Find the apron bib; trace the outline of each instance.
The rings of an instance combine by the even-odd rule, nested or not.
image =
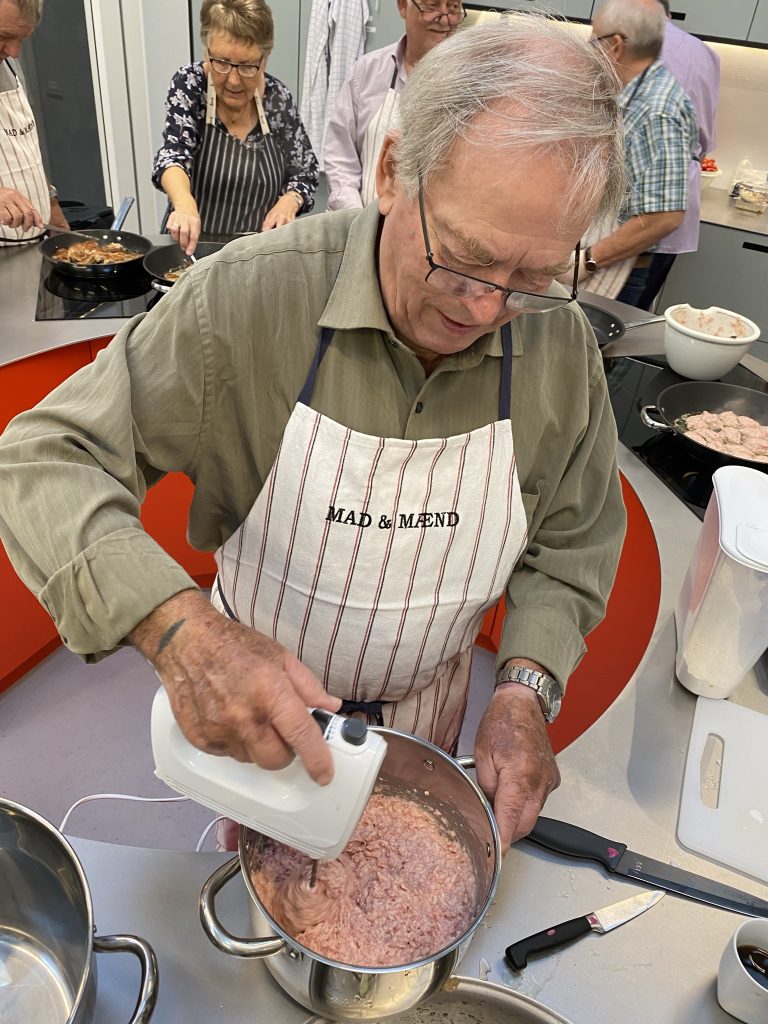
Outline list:
[[[0,181],[24,195],[47,223],[50,219],[51,205],[47,180],[42,163],[35,118],[27,98],[11,65],[6,63],[16,79],[16,89],[0,92]],[[0,243],[27,241],[42,237],[41,229],[34,226],[27,230],[0,226]]]
[[[380,152],[387,133],[396,116],[399,105],[399,97],[395,89],[398,73],[396,65],[390,84],[382,104],[378,109],[366,130],[363,142],[362,162],[361,199],[364,207],[377,198],[376,181],[376,171]]]
[[[191,190],[197,204],[203,231],[210,233],[230,233],[260,230],[264,218],[281,193],[285,167],[283,154],[270,131],[259,95],[255,96],[261,131],[259,136],[241,140],[216,125],[216,95],[209,77],[206,120],[201,148],[194,162],[191,177]]]
[[[503,352],[498,421],[461,435],[417,441],[366,435],[348,428],[308,407],[317,371],[333,335],[324,329],[307,381],[288,422],[273,467],[246,520],[216,553],[218,573],[211,600],[221,611],[284,644],[319,677],[328,691],[346,700],[345,711],[366,711],[385,724],[423,737],[450,751],[457,741],[466,703],[472,648],[486,610],[498,601],[527,541],[527,525],[518,482],[510,418],[511,334],[508,323],[502,330]]]

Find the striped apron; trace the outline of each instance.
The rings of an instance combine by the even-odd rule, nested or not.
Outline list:
[[[424,737],[451,752],[456,747],[466,705],[472,648],[486,610],[497,602],[527,542],[527,527],[516,468],[510,414],[512,337],[508,323],[502,330],[503,349],[498,421],[461,435],[417,441],[373,436],[356,432],[315,411],[309,405],[318,368],[332,339],[332,331],[324,327],[309,375],[285,429],[274,465],[245,521],[216,553],[218,573],[211,597],[215,606],[227,615],[279,641],[309,667],[331,693],[344,699],[346,713],[362,712],[388,726]]]
[[[230,134],[216,118],[215,92],[209,76],[206,120],[201,148],[196,157],[191,173],[191,190],[198,207],[202,231],[209,233],[230,233],[260,230],[265,216],[281,195],[285,169],[284,156],[270,130],[258,92],[254,97],[259,117],[259,131],[250,133],[247,139],[241,140]]]
[[[361,199],[364,207],[377,198],[376,175],[378,160],[385,137],[396,117],[399,106],[399,97],[395,89],[398,76],[397,63],[395,67],[389,87],[384,99],[368,126],[363,140],[362,157]]]
[[[5,187],[14,189],[25,196],[46,222],[50,220],[51,205],[47,180],[43,165],[34,115],[18,78],[10,63],[6,60],[6,65],[16,80],[16,88],[0,92],[0,183]],[[13,242],[30,241],[43,236],[41,230],[34,226],[27,230],[0,226],[0,245]]]

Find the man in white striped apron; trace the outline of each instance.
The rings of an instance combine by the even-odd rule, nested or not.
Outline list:
[[[69,226],[55,197],[55,190],[48,184],[43,166],[35,118],[25,93],[20,70],[17,61],[23,40],[32,34],[42,12],[42,0],[0,0],[0,245],[31,241],[42,237],[44,223],[52,223],[65,229]]]
[[[402,131],[385,141],[377,171],[378,204],[316,217],[232,244],[187,272],[164,301],[120,332],[99,360],[56,394],[53,424],[44,403],[10,427],[0,446],[0,529],[19,573],[41,594],[69,648],[90,656],[127,638],[150,659],[165,686],[181,730],[200,748],[278,769],[298,753],[317,782],[329,780],[331,760],[306,705],[361,712],[453,751],[465,708],[473,644],[485,612],[506,593],[508,612],[499,650],[496,689],[476,734],[478,781],[492,798],[504,846],[529,831],[559,775],[546,731],[589,631],[601,619],[618,561],[625,521],[616,461],[616,435],[600,354],[582,313],[552,278],[572,263],[582,233],[597,213],[611,214],[624,192],[616,82],[604,58],[574,30],[523,14],[454,35],[419,61],[402,95]],[[137,517],[147,482],[180,468],[195,482],[189,537],[199,547],[215,549],[219,572],[210,603],[141,529]],[[28,505],[31,497],[76,511],[67,519]],[[49,530],[29,529],[44,514]]]

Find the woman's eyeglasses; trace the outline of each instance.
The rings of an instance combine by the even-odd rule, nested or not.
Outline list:
[[[418,194],[419,207],[427,260],[430,268],[424,281],[441,290],[462,298],[477,298],[497,291],[502,293],[505,306],[510,312],[521,313],[542,313],[554,310],[576,299],[578,294],[578,278],[580,245],[576,245],[573,281],[570,297],[550,295],[546,293],[531,293],[503,287],[497,284],[442,266],[435,261],[428,234],[422,185],[420,183]]]
[[[219,74],[228,76],[233,68],[237,70],[238,75],[243,78],[250,78],[255,77],[258,73],[260,68],[260,64],[243,63],[236,63],[226,60],[218,58],[214,58],[209,55],[208,61],[212,70]]]
[[[424,0],[421,4],[416,2],[416,0],[411,0],[413,5],[425,21],[433,22],[438,20],[443,17],[450,21],[457,22],[463,20],[466,16],[466,12],[461,3],[449,2],[444,6],[440,3],[433,0]]]

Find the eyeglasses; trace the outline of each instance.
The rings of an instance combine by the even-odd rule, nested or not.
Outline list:
[[[628,37],[621,33],[616,32],[606,34],[599,37],[594,36],[590,37],[590,42],[596,44],[604,40],[613,38],[618,35],[623,41],[627,41]]]
[[[467,13],[461,3],[450,2],[444,7],[433,0],[426,0],[421,5],[414,0],[411,0],[412,4],[420,14],[423,20],[430,22],[438,21],[442,16],[451,21],[458,22],[466,18]]]
[[[510,312],[521,313],[544,313],[558,308],[576,299],[578,294],[578,277],[580,245],[576,245],[572,288],[570,297],[548,295],[544,293],[532,293],[509,288],[442,266],[435,261],[429,238],[426,218],[422,184],[420,182],[418,194],[420,214],[427,260],[430,269],[424,280],[442,291],[464,298],[477,298],[497,291],[502,293],[505,306]]]
[[[234,63],[227,60],[211,57],[209,53],[208,60],[211,68],[219,74],[228,76],[233,68],[237,70],[239,76],[243,78],[250,78],[255,77],[258,73],[260,68],[260,64],[243,63]]]

